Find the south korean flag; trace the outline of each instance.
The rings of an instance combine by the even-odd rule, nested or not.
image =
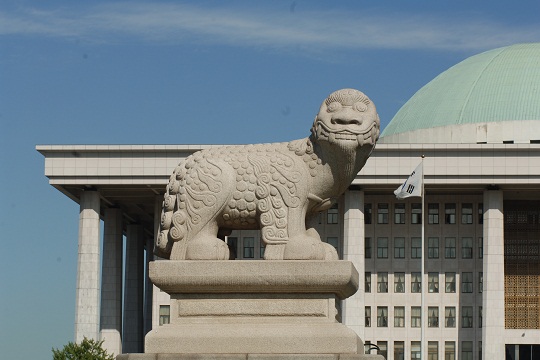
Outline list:
[[[423,163],[420,163],[417,167],[411,174],[408,178],[399,188],[394,191],[394,193],[399,200],[404,199],[410,197],[422,197],[423,177]]]

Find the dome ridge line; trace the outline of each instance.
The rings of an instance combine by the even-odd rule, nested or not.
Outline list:
[[[470,88],[466,98],[465,99],[463,106],[461,107],[458,119],[458,124],[463,124],[463,116],[465,108],[468,106],[470,98],[478,83],[490,65],[504,52],[508,49],[508,47],[504,47],[499,49],[500,51],[494,56],[492,58],[483,68],[481,72],[479,74],[474,81],[474,82]]]

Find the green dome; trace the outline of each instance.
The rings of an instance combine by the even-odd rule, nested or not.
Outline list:
[[[540,120],[540,43],[530,43],[528,44],[519,44],[492,50],[468,58],[442,73],[418,91],[397,113],[382,133],[381,138],[393,135],[424,129],[456,125],[529,120]]]

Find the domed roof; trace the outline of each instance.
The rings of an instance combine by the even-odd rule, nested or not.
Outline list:
[[[392,136],[419,130],[468,124],[477,126],[484,123],[515,121],[540,120],[540,43],[530,43],[528,44],[519,44],[492,50],[468,58],[442,73],[418,91],[397,113],[381,135],[382,142],[402,142],[407,138]],[[456,142],[438,137],[437,142]],[[384,141],[384,137],[392,141]]]

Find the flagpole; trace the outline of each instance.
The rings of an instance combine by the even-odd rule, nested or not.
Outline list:
[[[424,230],[425,226],[425,204],[424,197],[425,199],[424,176],[424,168],[423,170],[424,155],[422,155],[422,178],[421,185],[422,183],[421,196],[422,217],[421,226],[421,355],[421,359],[427,359],[426,355],[425,346],[426,345],[425,338],[425,324],[427,319],[429,315],[425,311],[425,272],[424,274],[425,268],[424,264],[425,262],[425,234]]]

